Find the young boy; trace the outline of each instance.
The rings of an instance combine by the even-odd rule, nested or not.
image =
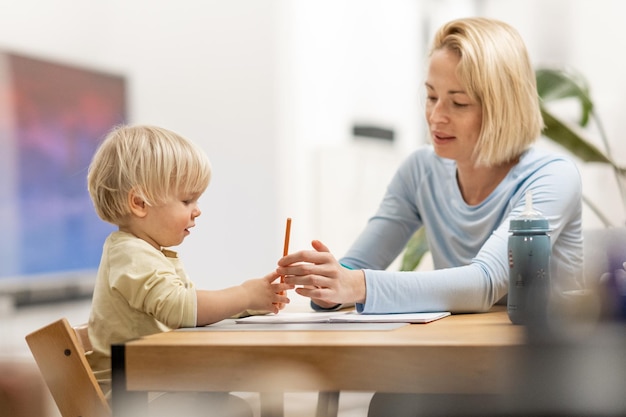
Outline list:
[[[284,295],[292,286],[274,281],[280,276],[273,272],[262,278],[248,280],[240,285],[216,291],[198,290],[187,276],[176,253],[164,248],[179,245],[190,232],[201,212],[197,201],[208,186],[212,173],[207,155],[192,143],[174,132],[154,126],[121,126],[112,130],[94,155],[88,174],[88,189],[97,214],[104,220],[119,227],[105,241],[93,296],[92,308],[89,320],[89,337],[94,349],[88,356],[88,360],[105,394],[110,396],[111,344],[177,328],[207,325],[246,311],[276,312],[290,300]],[[204,400],[205,409],[211,409],[211,403],[232,403],[242,399],[227,394],[207,395]],[[251,410],[243,414],[252,415]]]

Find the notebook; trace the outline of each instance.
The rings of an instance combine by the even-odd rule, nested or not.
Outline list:
[[[251,316],[235,320],[237,324],[261,324],[278,323],[282,324],[289,323],[428,323],[449,316],[451,312],[431,312],[409,313],[383,314],[361,314],[354,311],[349,311],[345,312],[282,312],[274,314]]]

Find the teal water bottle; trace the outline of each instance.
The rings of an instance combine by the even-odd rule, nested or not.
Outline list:
[[[546,322],[548,313],[548,305],[550,297],[550,260],[551,250],[548,220],[533,208],[532,191],[527,191],[525,198],[525,208],[520,216],[510,221],[510,234],[508,242],[509,280],[509,288],[507,302],[507,311],[512,324],[542,324]]]

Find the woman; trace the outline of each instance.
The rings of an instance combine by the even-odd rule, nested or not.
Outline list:
[[[485,312],[505,296],[508,289],[507,245],[509,221],[523,212],[526,192],[532,191],[534,208],[549,220],[551,230],[552,260],[551,275],[557,291],[578,289],[582,281],[581,182],[576,165],[563,155],[551,154],[532,147],[543,127],[534,73],[523,41],[517,31],[506,23],[487,18],[465,18],[446,23],[436,34],[430,52],[426,82],[426,116],[432,145],[417,150],[404,161],[390,183],[378,210],[344,257],[338,261],[320,241],[312,241],[313,250],[295,252],[280,259],[277,274],[286,275],[285,283],[301,286],[295,291],[311,299],[316,309],[337,308],[344,304],[356,303],[358,311],[366,313],[412,312],[425,311]],[[384,271],[405,247],[411,235],[421,226],[425,227],[435,270],[415,272]]]
[[[417,150],[401,165],[390,183],[378,210],[344,257],[338,262],[321,241],[312,241],[313,250],[295,252],[280,259],[277,273],[285,276],[285,283],[300,286],[295,291],[311,299],[313,309],[328,310],[355,303],[358,311],[365,313],[392,313],[429,311],[486,312],[507,294],[509,270],[507,248],[509,222],[524,210],[526,192],[532,192],[534,208],[549,220],[552,251],[551,274],[555,292],[578,289],[582,282],[581,180],[575,164],[564,156],[547,153],[532,147],[543,127],[534,72],[525,46],[517,31],[503,22],[482,18],[465,18],[446,23],[436,34],[431,48],[425,85],[426,99],[425,113],[432,145]],[[478,406],[488,406],[488,399],[468,396],[442,397],[383,394],[376,394],[371,401],[369,415],[417,415],[417,411],[432,413],[441,409],[450,416],[456,410],[476,410]],[[404,248],[411,235],[421,226],[425,228],[435,270],[414,272],[384,271]]]

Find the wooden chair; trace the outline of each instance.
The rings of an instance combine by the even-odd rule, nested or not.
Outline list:
[[[63,417],[111,417],[111,409],[93,374],[85,356],[85,352],[91,350],[91,345],[87,336],[87,325],[80,325],[75,329],[71,327],[67,319],[63,318],[27,335],[26,340],[42,375],[62,416]]]

